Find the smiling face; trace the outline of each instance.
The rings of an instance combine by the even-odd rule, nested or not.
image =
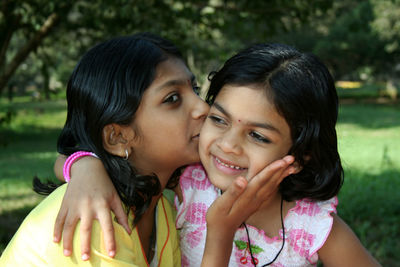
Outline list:
[[[140,173],[155,173],[162,180],[163,175],[168,178],[174,170],[181,166],[199,161],[198,148],[200,130],[210,107],[197,95],[194,90],[196,86],[194,76],[180,59],[171,58],[158,65],[154,81],[145,92],[132,124],[138,135],[133,141],[132,150],[133,154],[130,158],[132,159],[132,164],[138,169]],[[166,181],[161,181],[161,185],[165,185]]]
[[[287,155],[292,145],[290,130],[286,121],[276,110],[274,106],[268,99],[263,89],[253,87],[229,85],[225,85],[221,90],[212,105],[207,118],[201,131],[199,150],[201,160],[213,185],[225,191],[236,176],[243,176],[249,178],[254,176],[270,163]]]

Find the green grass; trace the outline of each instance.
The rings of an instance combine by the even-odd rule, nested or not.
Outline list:
[[[2,252],[20,223],[30,210],[43,198],[32,191],[32,178],[35,176],[45,179],[54,179],[52,168],[56,157],[56,143],[57,137],[65,121],[66,113],[66,105],[65,101],[61,100],[49,102],[30,102],[29,98],[20,97],[15,99],[15,102],[11,104],[6,100],[0,98],[0,116],[12,108],[12,118],[10,123],[0,125],[0,252]]]
[[[339,204],[338,213],[352,228],[363,243],[376,258],[380,261],[383,266],[399,266],[400,258],[398,251],[400,251],[400,106],[396,105],[360,104],[341,105],[339,123],[337,127],[340,151],[345,172],[345,183],[339,195]]]
[[[387,99],[391,97],[394,92],[389,92],[386,83],[381,82],[369,83],[362,83],[360,82],[356,83],[360,86],[355,86],[350,88],[342,87],[339,81],[336,85],[338,94],[341,99],[361,100],[370,99],[375,99],[380,98]],[[396,88],[397,90],[397,95],[400,95],[400,88]]]
[[[337,85],[337,90],[338,94],[341,99],[348,99],[346,98],[355,99],[376,98],[380,96],[379,92],[383,85],[379,86],[375,84],[369,85],[365,85],[365,84],[360,87],[352,88],[343,88]]]
[[[371,253],[385,266],[399,266],[400,258],[400,185],[400,106],[395,104],[387,105],[355,103],[351,104],[342,104],[340,110],[340,117],[338,127],[339,148],[345,170],[345,183],[339,195],[339,202],[338,213],[352,228]],[[42,198],[31,190],[31,182],[34,175],[45,179],[49,178],[54,179],[52,168],[56,155],[56,142],[59,132],[65,121],[66,109],[65,101],[60,100],[47,102],[33,102],[28,98],[16,98],[12,106],[14,110],[11,124],[0,124],[0,143],[7,143],[7,146],[0,146],[0,254],[26,215]],[[0,116],[11,107],[6,100],[0,99]]]

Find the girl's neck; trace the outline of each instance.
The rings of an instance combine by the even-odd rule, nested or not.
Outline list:
[[[161,187],[161,192],[164,190],[169,180],[176,169],[161,170],[155,171],[144,170],[138,169],[138,172],[144,174],[152,175],[155,174],[159,180]]]
[[[269,201],[263,203],[256,212],[251,215],[246,221],[246,224],[251,225],[255,227],[264,231],[267,236],[271,238],[279,235],[279,231],[282,227],[281,222],[281,195],[278,191]],[[283,218],[285,218],[288,212],[295,204],[295,202],[291,202],[283,201],[283,205],[282,214]]]
[[[165,165],[159,166],[154,166],[154,164],[153,163],[149,164],[149,162],[143,158],[139,157],[134,154],[132,157],[134,160],[131,161],[131,165],[134,166],[138,173],[145,175],[153,175],[155,174],[158,178],[161,185],[161,190],[164,190],[170,178],[173,174],[180,166]]]
[[[150,262],[154,255],[154,248],[156,240],[156,236],[152,237],[156,234],[155,225],[155,221],[156,219],[155,214],[155,210],[157,206],[158,199],[162,196],[160,195],[153,197],[151,203],[149,207],[143,215],[139,222],[137,224],[137,228],[140,240],[148,262]]]

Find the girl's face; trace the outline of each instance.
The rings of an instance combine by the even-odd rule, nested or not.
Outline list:
[[[200,131],[209,108],[209,106],[198,96],[194,90],[197,85],[193,75],[181,60],[175,58],[171,58],[157,65],[156,75],[153,82],[145,92],[132,124],[138,135],[135,139],[135,144],[132,157],[133,165],[142,173],[154,173],[158,175],[161,180],[161,184],[165,185],[166,181],[162,181],[161,177],[165,176],[169,177],[174,170],[181,166],[199,161],[198,149],[199,135]]]
[[[229,85],[225,85],[218,94],[201,131],[199,152],[201,160],[212,184],[225,191],[235,177],[240,176],[251,178],[270,163],[287,155],[292,145],[290,129],[286,121],[276,110],[274,106],[268,99],[263,89],[253,87]]]

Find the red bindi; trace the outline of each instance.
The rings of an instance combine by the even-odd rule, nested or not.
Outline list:
[[[239,122],[241,122],[240,118],[238,121]]]

